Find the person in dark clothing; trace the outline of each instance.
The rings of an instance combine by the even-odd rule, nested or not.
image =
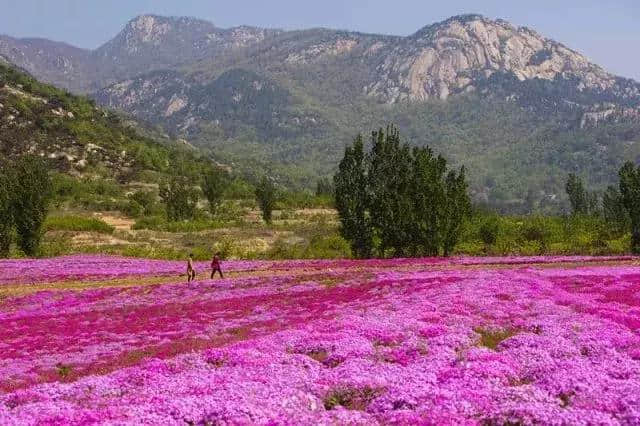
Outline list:
[[[212,270],[211,275],[211,279],[213,279],[216,272],[219,272],[221,278],[224,278],[223,275],[221,268],[220,261],[220,254],[218,251],[213,257],[211,264]]]
[[[190,254],[189,257],[187,265],[187,270],[188,282],[195,280],[196,274],[196,272],[193,265],[193,254]]]

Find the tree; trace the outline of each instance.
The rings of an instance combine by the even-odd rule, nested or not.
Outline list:
[[[409,149],[408,144],[400,144],[399,132],[391,125],[386,131],[380,130],[372,133],[372,149],[367,156],[364,152],[362,137],[358,136],[351,147],[347,147],[334,179],[336,205],[341,223],[342,236],[351,243],[353,254],[358,257],[370,257],[375,250],[380,257],[390,254],[396,256],[449,255],[458,241],[463,219],[469,213],[470,207],[464,168],[458,173],[451,171],[447,172],[446,161],[442,156],[434,156],[429,147]]]
[[[255,195],[262,213],[263,220],[268,224],[270,224],[272,219],[272,213],[276,199],[276,190],[272,181],[264,175],[258,185],[256,186]]]
[[[227,173],[221,169],[217,168],[212,168],[204,174],[202,185],[202,189],[205,197],[208,201],[211,214],[215,216],[223,200],[229,180]]]
[[[189,179],[183,176],[173,176],[167,181],[163,182],[160,186],[159,194],[165,205],[168,219],[172,221],[188,220],[194,218],[199,198],[198,191],[190,184]]]
[[[12,240],[13,218],[11,191],[10,185],[12,184],[12,181],[8,165],[0,162],[0,257],[6,257],[8,256]]]
[[[631,251],[635,254],[640,254],[640,168],[636,168],[633,163],[627,161],[619,171],[619,185],[622,202],[630,217],[631,229]]]
[[[623,232],[630,228],[630,219],[629,214],[624,205],[622,195],[618,189],[613,186],[609,186],[602,196],[602,206],[603,216],[606,222],[616,227],[618,231]]]
[[[46,218],[53,188],[46,163],[39,157],[32,155],[26,155],[16,161],[12,174],[12,207],[18,245],[27,256],[36,256],[42,237],[42,227]]]
[[[443,255],[448,257],[458,241],[463,221],[465,217],[469,214],[471,206],[467,191],[468,187],[466,182],[465,173],[465,168],[462,166],[458,174],[454,171],[449,172],[445,180],[445,188],[446,198],[443,204],[444,211],[443,224]]]
[[[337,173],[334,175],[335,203],[341,223],[341,235],[350,242],[352,253],[359,258],[370,258],[373,250],[373,231],[368,210],[369,204],[368,193],[367,170],[362,136],[358,135],[351,146],[346,147],[344,156],[339,164]]]
[[[414,148],[413,152],[412,177],[410,188],[410,195],[412,203],[411,235],[411,251],[414,256],[424,255],[429,256],[437,256],[443,241],[443,236],[441,227],[442,207],[445,201],[446,195],[445,189],[441,182],[446,170],[446,161],[442,156],[435,157],[431,149],[426,147],[424,148]]]
[[[399,133],[395,127],[388,126],[386,132],[382,129],[372,133],[372,148],[369,156],[368,185],[371,221],[376,235],[380,239],[379,253],[383,257],[388,249],[393,249],[395,256],[402,256],[406,255],[410,246],[408,244],[412,209],[411,199],[409,195],[411,174],[411,155],[408,145],[401,145]]]
[[[574,174],[570,173],[567,180],[565,188],[569,198],[572,214],[588,214],[588,202],[586,193],[581,179]]]

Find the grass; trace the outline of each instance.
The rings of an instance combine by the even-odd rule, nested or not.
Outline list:
[[[199,232],[207,230],[213,230],[222,228],[230,224],[221,221],[213,220],[205,220],[199,219],[187,221],[173,222],[169,222],[161,216],[150,216],[138,219],[131,229],[140,230],[144,229],[175,233],[180,233]]]
[[[72,372],[72,366],[60,363],[56,365],[56,369],[59,376],[64,379],[68,377]]]
[[[500,343],[509,338],[519,334],[520,330],[512,328],[508,328],[500,330],[492,330],[481,328],[475,328],[474,331],[480,335],[480,340],[479,345],[487,348],[492,350],[496,350]]]
[[[102,220],[97,218],[73,215],[65,215],[61,216],[51,216],[47,218],[44,226],[46,231],[64,231],[87,232],[95,232],[105,234],[113,234],[115,228]]]

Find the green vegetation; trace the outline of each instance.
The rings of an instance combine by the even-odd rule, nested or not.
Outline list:
[[[631,228],[631,251],[635,254],[640,254],[640,168],[635,166],[632,162],[627,162],[620,170],[619,174],[620,180],[620,190],[622,202],[628,213],[630,218]]]
[[[229,224],[221,221],[200,219],[180,221],[168,221],[162,216],[150,216],[141,218],[133,225],[132,229],[137,230],[145,229],[152,230],[175,233],[196,232],[221,228]]]
[[[168,182],[163,182],[160,187],[160,197],[165,204],[167,217],[172,221],[180,221],[193,219],[195,217],[197,204],[199,199],[198,191],[190,185],[188,178],[181,176],[172,176]]]
[[[584,216],[580,215],[562,216],[501,216],[485,212],[476,212],[463,223],[460,239],[454,250],[454,254],[479,256],[488,255],[500,256],[505,255],[600,255],[629,253],[629,231],[618,229],[601,216]]]
[[[13,219],[12,200],[10,188],[11,179],[6,171],[8,170],[8,165],[0,162],[0,259],[8,256],[12,240],[13,224]]]
[[[310,240],[300,243],[293,244],[282,239],[276,241],[272,247],[267,252],[265,257],[272,259],[326,259],[347,258],[351,257],[350,244],[339,235],[333,234],[314,234]]]
[[[487,348],[492,350],[496,350],[500,343],[505,340],[516,335],[520,332],[518,329],[511,329],[511,328],[500,330],[492,330],[481,328],[477,328],[473,330],[480,335],[480,340],[479,345]]]
[[[114,227],[97,218],[88,217],[73,215],[63,215],[61,216],[50,216],[45,220],[44,229],[47,231],[65,231],[88,232],[94,232],[106,234],[113,234],[114,230]]]
[[[256,185],[255,195],[261,211],[263,220],[268,224],[272,222],[272,213],[276,200],[276,189],[272,181],[268,177],[264,176],[263,177],[257,186]]]
[[[372,133],[372,148],[369,154],[364,153],[362,137],[358,135],[352,147],[347,147],[344,157],[334,178],[337,210],[342,224],[342,235],[351,242],[353,253],[359,257],[370,257],[374,251],[380,256],[422,256],[449,255],[457,243],[464,218],[468,215],[470,207],[464,168],[457,172],[447,170],[446,161],[442,156],[435,156],[429,148],[410,148],[408,144],[401,144],[398,131],[392,126],[385,131],[381,130]]]
[[[216,215],[221,204],[224,198],[225,192],[229,179],[227,173],[217,168],[211,168],[204,176],[202,185],[202,189],[205,197],[208,201],[210,210],[212,215]]]
[[[43,232],[43,225],[47,215],[51,198],[51,182],[45,162],[37,156],[26,155],[20,158],[7,173],[10,179],[9,188],[11,188],[13,220],[16,231],[18,245],[26,255],[33,256],[37,254]]]

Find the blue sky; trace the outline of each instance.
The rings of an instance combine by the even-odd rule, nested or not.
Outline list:
[[[241,24],[289,29],[324,27],[390,34],[407,35],[428,24],[460,13],[480,13],[491,18],[503,18],[517,25],[525,25],[548,37],[555,39],[581,52],[611,72],[640,80],[640,0],[552,0],[523,1],[471,0],[314,0],[232,0],[27,0],[0,0],[0,33],[18,37],[44,37],[87,48],[94,48],[111,38],[133,17],[145,13],[178,16],[192,16],[208,20],[221,27],[229,27]]]

